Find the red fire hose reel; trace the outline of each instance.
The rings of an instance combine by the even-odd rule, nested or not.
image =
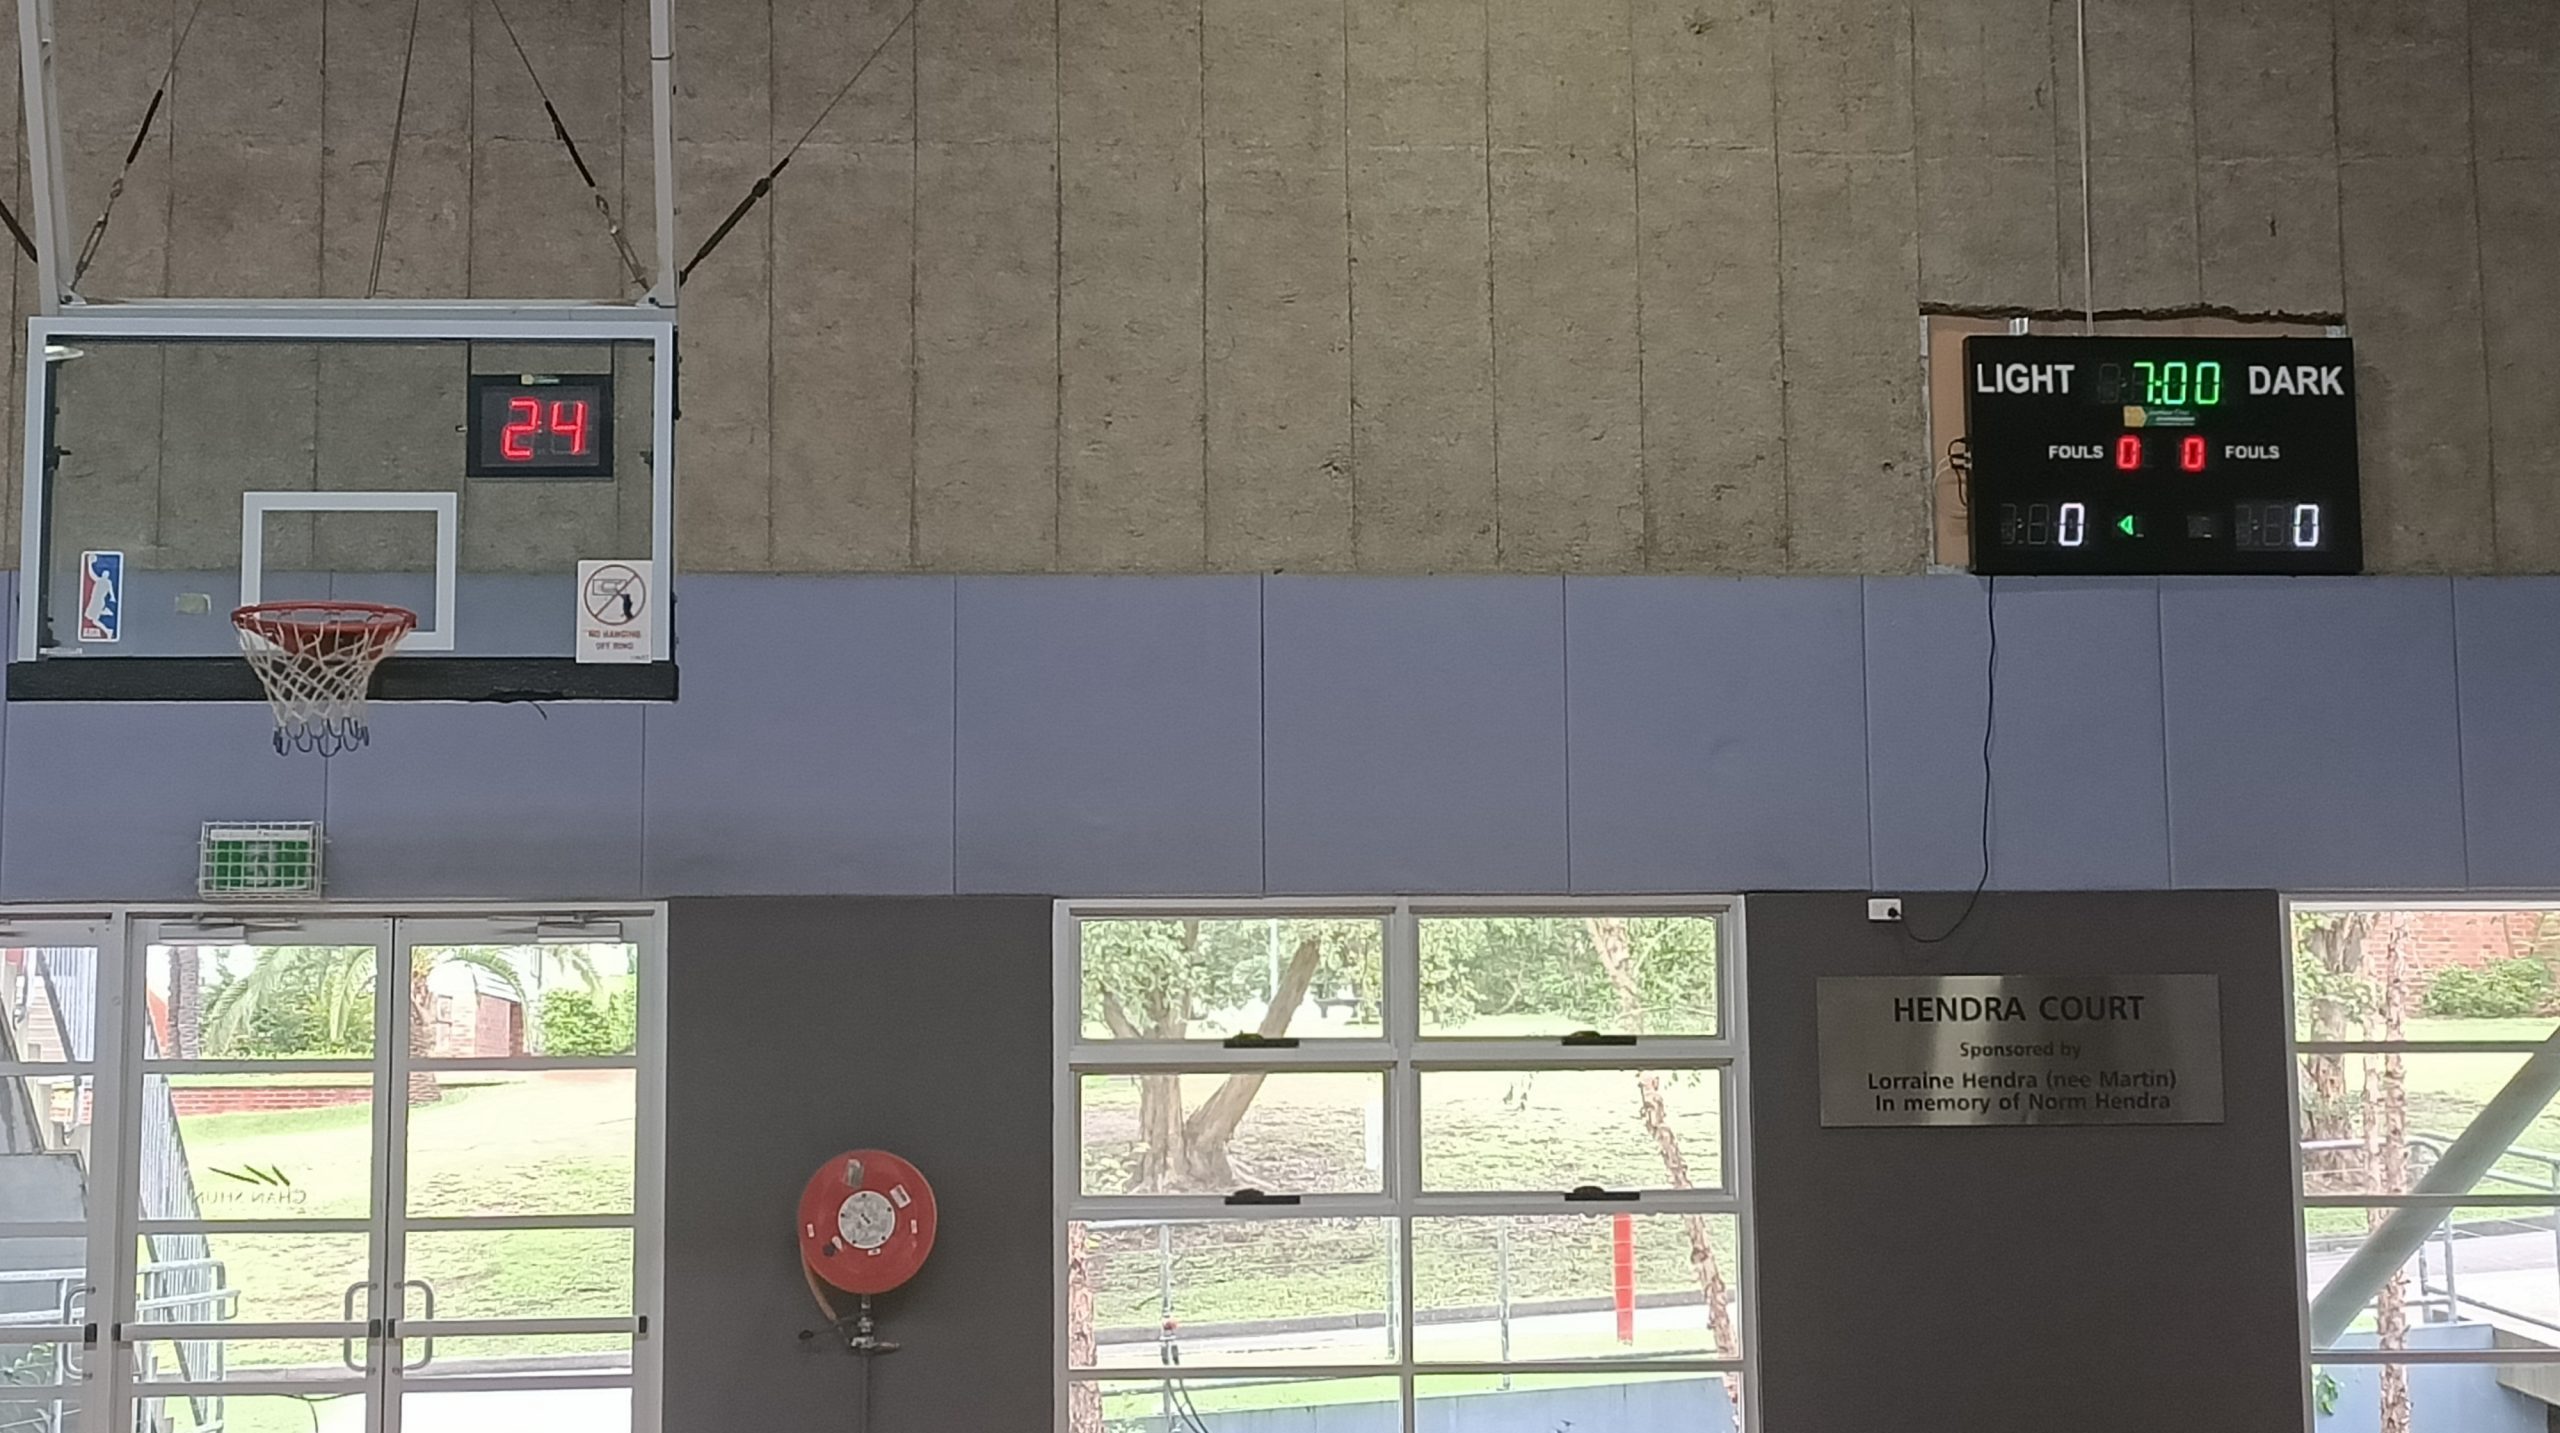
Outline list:
[[[915,1277],[933,1248],[937,1228],[936,1203],[930,1186],[913,1164],[885,1151],[864,1149],[847,1152],[825,1162],[809,1180],[799,1201],[797,1233],[807,1273],[838,1290],[867,1297],[892,1291]]]

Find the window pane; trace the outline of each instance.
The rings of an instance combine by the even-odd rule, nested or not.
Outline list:
[[[1381,1115],[1385,1082],[1377,1073],[1234,1073],[1084,1076],[1080,1082],[1083,1191],[1087,1196],[1179,1192],[1225,1194],[1249,1187],[1273,1193],[1375,1192],[1382,1188]]]
[[[555,1334],[526,1336],[406,1337],[396,1341],[411,1379],[499,1377],[549,1377],[628,1374],[632,1368],[632,1335]]]
[[[1701,1036],[1717,1034],[1718,917],[1701,915],[1624,916],[1433,917],[1420,921],[1421,1034],[1431,1037],[1544,1037],[1589,1030],[1620,1034]]]
[[[1395,1321],[1391,1318],[1394,1258],[1390,1221],[1377,1218],[1069,1224],[1071,1367],[1148,1367],[1174,1360],[1193,1365],[1385,1362],[1394,1358]],[[1090,1315],[1083,1314],[1077,1283],[1090,1292]]]
[[[632,1393],[627,1389],[538,1389],[404,1394],[402,1405],[402,1426],[417,1433],[562,1433],[625,1433],[631,1426]]]
[[[413,1033],[413,1050],[441,1059],[628,1056],[636,1051],[637,947],[626,944],[544,944],[512,946],[414,946],[411,951],[412,985],[423,978],[427,1004]]]
[[[0,1062],[55,1063],[95,1060],[96,952],[86,948],[0,948]]]
[[[360,1336],[347,1343],[332,1339],[139,1340],[133,1344],[140,1378],[147,1383],[216,1383],[232,1381],[285,1381],[317,1385],[315,1392],[327,1391],[325,1386],[359,1384],[365,1375],[344,1360],[364,1364],[367,1344]]]
[[[260,1074],[231,1076],[146,1074],[140,1107],[139,1213],[153,1219],[361,1218],[369,1214],[372,1155],[372,1084],[363,1074]]]
[[[406,1274],[433,1289],[439,1319],[618,1317],[632,1314],[633,1233],[622,1229],[507,1229],[425,1232],[408,1235]],[[406,1314],[411,1317],[426,1316],[415,1290]]]
[[[1080,924],[1082,1031],[1084,1039],[1221,1040],[1241,1032],[1300,1038],[1379,1038],[1383,1032],[1379,1011],[1383,964],[1383,923],[1374,919],[1218,919],[1095,919]]]
[[[0,1238],[0,1337],[5,1337],[11,1326],[84,1323],[91,1301],[88,1295],[87,1244],[81,1235],[75,1232],[60,1236]]]
[[[1071,1428],[1099,1426],[1101,1433],[1401,1433],[1402,1415],[1399,1385],[1394,1379],[1268,1380],[1178,1379],[1106,1381],[1070,1385]]]
[[[2554,1368],[2489,1365],[2335,1365],[2314,1368],[2312,1392],[2316,1433],[2375,1433],[2395,1425],[2413,1433],[2543,1433],[2551,1404],[2519,1390],[2519,1382],[2550,1392],[2556,1382]],[[2447,1338],[2442,1347],[2492,1348],[2485,1329]],[[2430,1339],[2412,1346],[2439,1347],[2438,1341]],[[2405,1422],[2388,1416],[2405,1409]]]
[[[1660,1355],[1737,1356],[1739,1341],[1737,1223],[1733,1217],[1631,1214],[1429,1218],[1415,1221],[1413,1234],[1417,1356],[1424,1361],[1469,1362],[1627,1358]],[[1712,1311],[1702,1285],[1701,1262],[1716,1287]]]
[[[1427,1376],[1416,1379],[1417,1429],[1424,1433],[1513,1433],[1517,1430],[1626,1430],[1635,1433],[1677,1429],[1687,1433],[1736,1433],[1739,1375],[1693,1372],[1651,1373],[1610,1372],[1585,1374]]]
[[[81,1428],[79,1402],[83,1394],[79,1369],[80,1349],[66,1344],[0,1342],[0,1429],[13,1433],[78,1433]]]
[[[632,1211],[636,1114],[634,1072],[627,1070],[571,1070],[567,1071],[416,1074],[409,1079],[409,1212],[420,1216],[626,1214]]]
[[[377,952],[372,946],[266,946],[154,945],[148,949],[146,1055],[164,1059],[273,1059],[354,1058],[372,1055]]]
[[[90,1075],[54,1074],[0,1076],[0,1157],[27,1156],[14,1162],[8,1193],[9,1219],[28,1221],[82,1221],[87,1207],[85,1169],[89,1157],[94,1083]]]
[[[2305,1192],[2312,1194],[2408,1193],[2529,1057],[2519,1055],[2407,1052],[2386,1054],[2305,1054],[2298,1057]],[[2506,1194],[2549,1193],[2560,1199],[2560,1107],[2547,1106],[2488,1172],[2463,1187],[2471,1191]]]
[[[141,1321],[165,1323],[359,1321],[371,1316],[367,1293],[356,1290],[350,1315],[350,1289],[368,1279],[367,1240],[362,1234],[245,1233],[218,1232],[143,1235],[138,1242],[137,1315]]]
[[[1431,1191],[1568,1191],[1588,1184],[1618,1190],[1722,1187],[1722,1073],[1711,1069],[1674,1070],[1424,1071],[1420,1076],[1423,1183]]]
[[[2369,1347],[2386,1323],[2407,1327],[2491,1326],[2502,1323],[2560,1328],[2560,1216],[2560,1210],[2479,1208],[2413,1214],[2429,1226],[2425,1242],[2402,1263],[2396,1278],[2365,1300],[2348,1336],[2336,1340],[2335,1347]],[[2396,1210],[2322,1209],[2305,1210],[2305,1266],[2312,1296],[2316,1304],[2350,1258]]]
[[[202,1399],[149,1397],[137,1400],[141,1426],[157,1433],[361,1433],[366,1425],[367,1399],[359,1389],[300,1397],[272,1395]]]
[[[2340,912],[2300,909],[2293,915],[2296,1028],[2301,1038],[2312,1040],[2543,1039],[2560,1025],[2560,982],[2554,982],[2554,961],[2560,961],[2560,910],[2426,910]],[[2399,1034],[2391,1034],[2385,1000],[2396,968],[2404,998]]]

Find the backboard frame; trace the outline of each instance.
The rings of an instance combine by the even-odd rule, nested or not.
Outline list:
[[[230,657],[122,657],[87,659],[49,655],[43,647],[49,533],[50,349],[83,341],[648,343],[651,347],[651,553],[661,592],[675,593],[677,329],[674,311],[652,306],[532,301],[430,301],[154,300],[146,303],[78,305],[29,319],[15,657],[8,667],[7,697],[12,700],[260,701],[264,699],[245,663]],[[468,657],[398,654],[384,664],[375,682],[376,701],[673,700],[677,694],[671,599],[650,605],[653,662],[637,664],[581,664],[572,657]]]

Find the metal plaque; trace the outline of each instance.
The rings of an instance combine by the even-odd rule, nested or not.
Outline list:
[[[1822,1122],[1825,1126],[2041,1125],[2219,1123],[2224,1119],[2219,977],[2204,975],[2065,977],[1979,975],[1823,978],[1817,993]]]

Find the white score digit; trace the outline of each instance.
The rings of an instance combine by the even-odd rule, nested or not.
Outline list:
[[[2074,548],[2084,545],[2086,538],[2086,508],[2084,503],[2072,502],[2060,506],[2057,539],[2058,546]]]
[[[2318,504],[2304,504],[2294,507],[2291,538],[2292,546],[2297,549],[2309,549],[2319,547],[2321,540],[2321,510]]]

